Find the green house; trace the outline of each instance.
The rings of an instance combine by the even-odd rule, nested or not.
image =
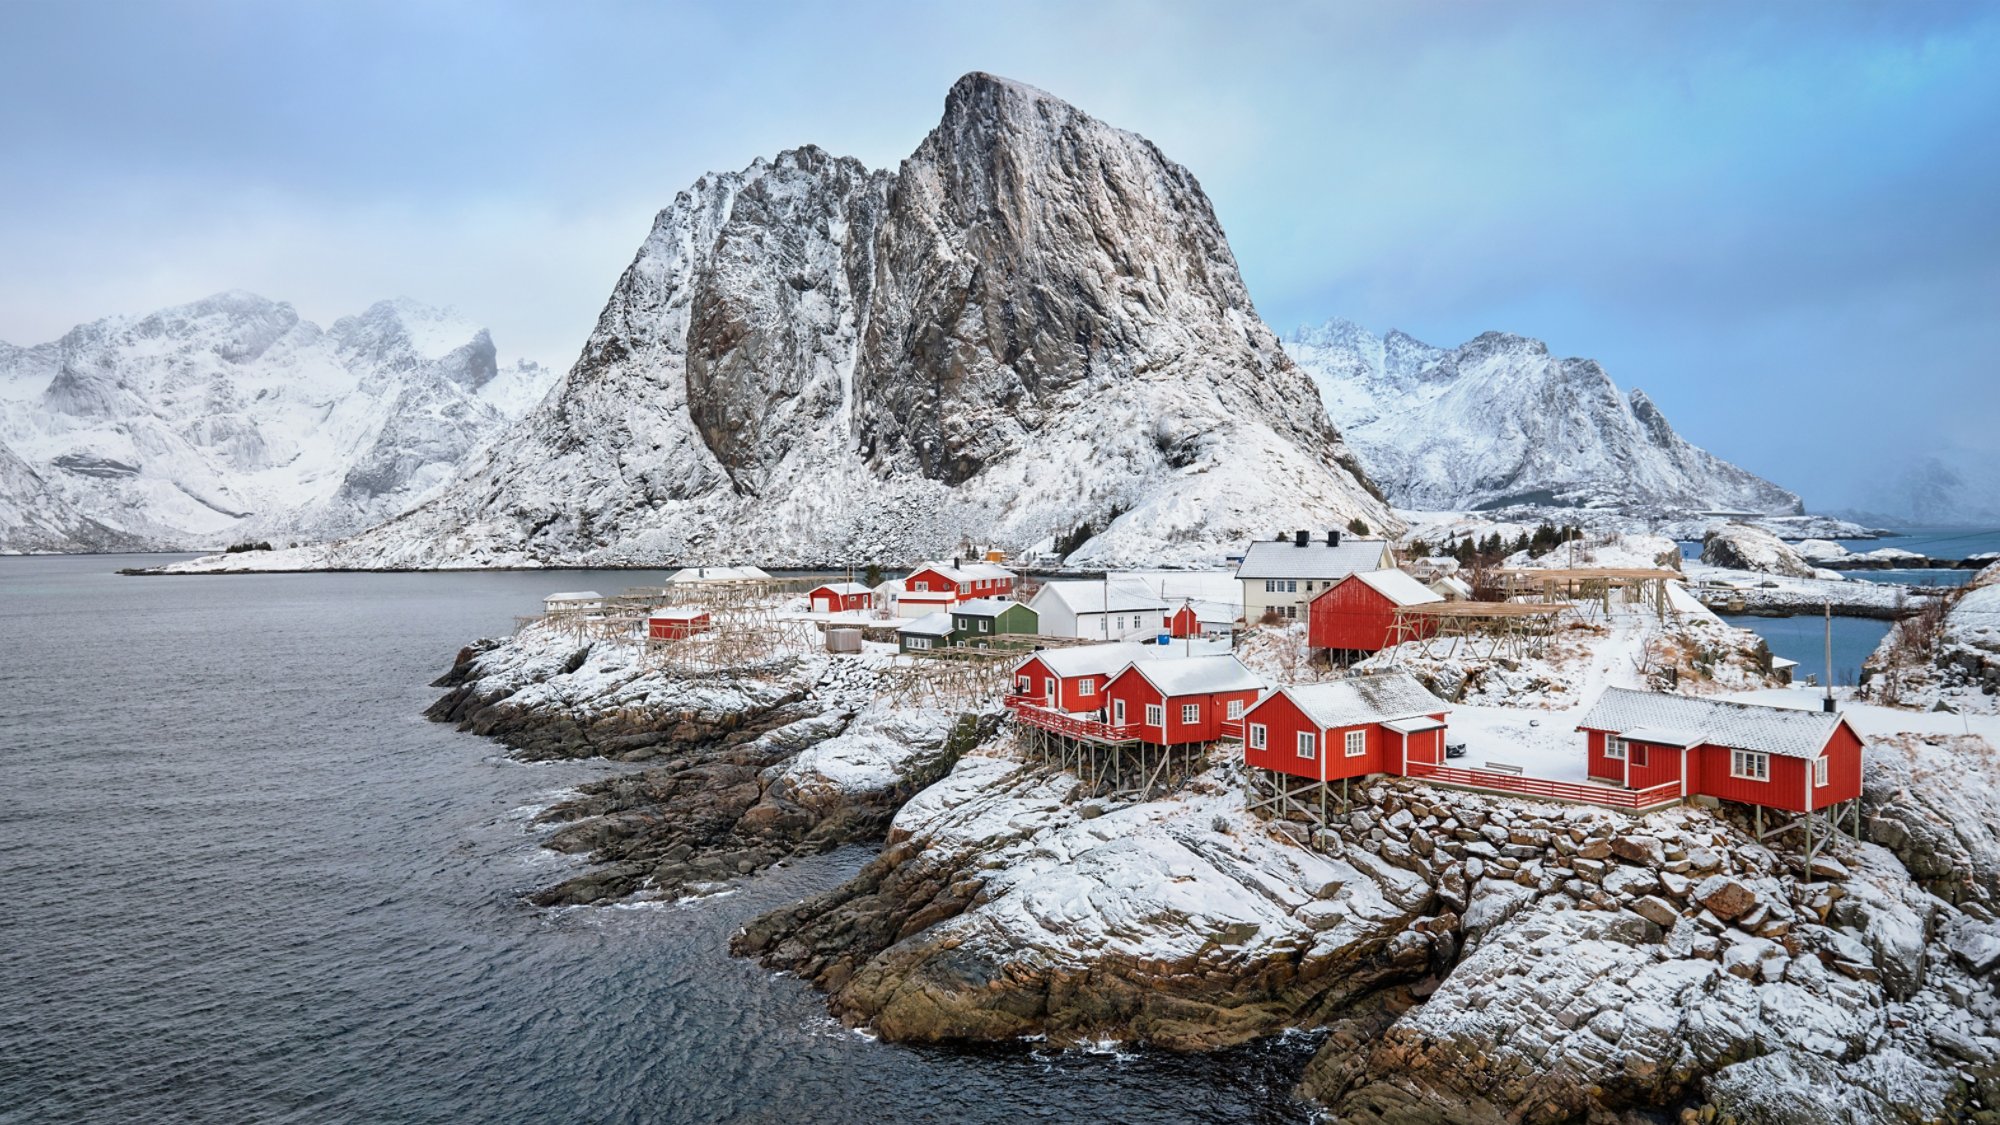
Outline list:
[[[990,647],[999,635],[1032,636],[1038,633],[1039,621],[1037,612],[1025,604],[1003,599],[990,598],[964,601],[950,610],[952,626],[951,638],[954,645],[977,647]]]
[[[953,618],[945,612],[935,612],[903,623],[897,627],[899,651],[905,653],[924,653],[952,645]]]

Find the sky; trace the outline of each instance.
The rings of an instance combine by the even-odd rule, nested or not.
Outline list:
[[[1622,388],[1643,387],[1688,439],[1802,493],[1813,510],[1894,505],[1904,473],[1934,458],[1975,488],[2000,489],[2000,73],[2000,4],[1140,3],[555,4],[526,0],[305,3],[0,0],[0,340],[30,345],[107,314],[144,312],[234,287],[289,301],[322,325],[389,295],[452,306],[491,329],[500,351],[567,369],[657,211],[699,176],[807,142],[887,168],[915,149],[959,74],[982,69],[1031,83],[1150,140],[1194,172],[1212,198],[1261,315],[1279,331],[1337,316],[1444,345],[1503,329],[1600,362]]]

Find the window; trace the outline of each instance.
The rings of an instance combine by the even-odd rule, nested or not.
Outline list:
[[[1286,585],[1286,592],[1297,592],[1297,580],[1287,580]]]
[[[1633,766],[1643,768],[1648,765],[1648,748],[1642,745],[1628,745],[1629,762]]]
[[[907,647],[912,650],[918,650],[927,649],[931,647],[930,639],[926,637],[912,637],[908,639]]]
[[[1288,619],[1297,620],[1297,605],[1288,605],[1284,607],[1285,611],[1285,615]]]
[[[984,619],[979,620],[979,632],[990,632],[992,623],[990,620]]]
[[[1078,689],[1078,695],[1091,696],[1096,694],[1096,685],[1093,679],[1087,677],[1079,682]]]
[[[928,592],[928,585],[926,581],[922,580],[916,580],[911,585],[912,592]]]
[[[1814,760],[1813,767],[1814,787],[1826,787],[1830,782],[1830,775],[1829,760],[1823,756]]]
[[[1181,721],[1185,724],[1193,724],[1198,722],[1200,717],[1200,709],[1198,704],[1184,704],[1181,709]]]
[[[1274,592],[1278,592],[1278,584],[1276,580],[1270,579],[1265,579],[1265,592],[1269,593]]]
[[[1267,728],[1262,724],[1251,724],[1248,728],[1249,745],[1253,748],[1261,750],[1265,749],[1267,744]]]
[[[1623,761],[1626,757],[1626,741],[1621,738],[1608,736],[1605,741],[1604,756],[1608,759],[1614,761]]]
[[[1145,725],[1157,727],[1164,725],[1164,706],[1160,704],[1148,704],[1145,709]]]
[[[1366,751],[1365,731],[1359,729],[1347,731],[1344,736],[1344,751],[1346,757],[1356,757],[1363,756]]]
[[[1741,750],[1732,750],[1731,767],[1731,776],[1735,778],[1759,781],[1769,781],[1768,754]]]
[[[1244,713],[1244,700],[1227,700],[1226,709],[1226,717],[1230,719],[1240,719]]]
[[[1316,734],[1309,732],[1300,732],[1297,737],[1297,756],[1304,759],[1312,759],[1316,756],[1317,740]]]
[[[1031,677],[1023,675],[1017,677],[1016,684],[1017,692],[1021,694],[1027,694],[1032,691],[1032,681]]]
[[[966,583],[958,583],[958,593],[965,594],[970,592],[970,584]]]

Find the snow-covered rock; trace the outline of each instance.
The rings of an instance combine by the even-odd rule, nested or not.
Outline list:
[[[1709,533],[1703,541],[1702,561],[1712,566],[1801,578],[1814,578],[1818,570],[1794,549],[1770,532],[1747,524],[1730,523]]]
[[[77,326],[59,340],[27,349],[0,344],[0,438],[36,470],[50,491],[82,517],[157,547],[212,547],[249,539],[316,539],[348,534],[386,519],[435,493],[471,454],[546,389],[553,376],[531,363],[500,364],[489,334],[450,313],[405,300],[380,302],[323,330],[287,305],[244,292],[229,292],[139,317],[112,317]]]
[[[768,563],[911,561],[948,552],[966,537],[1019,551],[1063,534],[1079,539],[1069,561],[1119,565],[1215,564],[1245,541],[1284,528],[1339,528],[1355,517],[1392,532],[1401,525],[1366,484],[1304,375],[1257,316],[1218,222],[1194,177],[1145,140],[1102,123],[1038,89],[974,73],[953,85],[941,122],[897,170],[876,170],[809,146],[699,180],[660,214],[559,389],[443,496],[399,521],[296,563],[364,567],[730,559]]]
[[[1286,336],[1285,348],[1316,380],[1329,413],[1387,495],[1399,506],[1428,509],[1472,509],[1524,504],[1586,508],[1661,508],[1789,513],[1802,511],[1798,496],[1695,447],[1676,434],[1653,402],[1639,389],[1622,396],[1602,367],[1590,360],[1556,358],[1541,341],[1489,331],[1454,349],[1436,348],[1395,330],[1382,339],[1349,322],[1335,319],[1315,328],[1302,328]]]
[[[145,541],[107,527],[82,514],[66,498],[49,486],[39,473],[4,444],[0,442],[0,553],[24,553],[144,549]]]

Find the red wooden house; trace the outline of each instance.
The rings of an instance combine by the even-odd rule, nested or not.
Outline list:
[[[812,613],[840,613],[869,610],[873,604],[873,591],[868,587],[859,583],[844,582],[824,584],[808,592],[807,599]]]
[[[1136,740],[1163,747],[1210,742],[1241,734],[1241,716],[1263,691],[1264,683],[1232,655],[1137,660],[1111,679],[1105,690],[1110,702],[1108,722],[1114,727],[1128,728]]]
[[[1191,605],[1184,604],[1180,607],[1166,614],[1163,619],[1163,629],[1169,635],[1175,638],[1184,638],[1202,635],[1202,626],[1198,616]]]
[[[682,607],[667,607],[654,610],[648,617],[648,638],[656,640],[676,640],[711,631],[713,627],[710,615],[706,610]]]
[[[1588,776],[1633,789],[1679,781],[1682,796],[1702,796],[1800,813],[1812,813],[1860,797],[1862,740],[1841,714],[1758,705],[1609,687],[1578,725],[1588,736]]]
[[[904,592],[899,600],[899,612],[904,616],[915,616],[948,609],[962,600],[1011,597],[1016,577],[1011,571],[990,563],[953,560],[953,564],[927,563],[912,571],[903,581]]]
[[[1322,782],[1378,774],[1404,775],[1412,761],[1440,766],[1444,761],[1445,714],[1451,709],[1406,672],[1388,672],[1322,683],[1282,687],[1263,696],[1245,715],[1245,759],[1249,766]]]
[[[1071,713],[1097,712],[1107,709],[1110,701],[1105,691],[1111,679],[1135,661],[1158,655],[1159,647],[1135,643],[1114,642],[1037,651],[1015,666],[1013,698],[1038,706]]]
[[[1308,641],[1312,648],[1353,652],[1378,652],[1394,643],[1394,626],[1398,608],[1444,601],[1443,597],[1400,570],[1379,570],[1349,574],[1312,598],[1308,610]]]

